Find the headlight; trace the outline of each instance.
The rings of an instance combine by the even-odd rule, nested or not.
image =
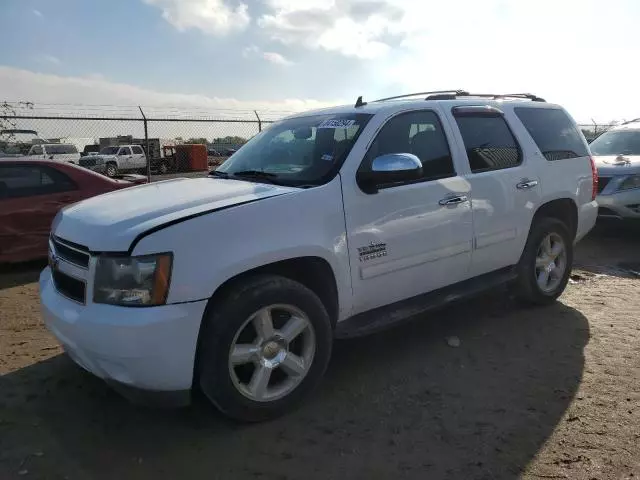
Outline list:
[[[626,190],[640,188],[640,175],[636,174],[637,175],[632,175],[627,177],[620,185],[618,189],[619,190]]]
[[[172,262],[172,254],[164,252],[164,254],[129,257],[124,256],[118,257],[100,256],[96,268],[93,301],[96,303],[110,304],[124,306],[152,306],[161,305],[166,302],[169,287]]]

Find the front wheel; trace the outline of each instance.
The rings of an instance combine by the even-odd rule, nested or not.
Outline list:
[[[118,171],[117,166],[113,163],[108,163],[106,167],[106,176],[113,178],[117,175]]]
[[[201,334],[198,364],[200,385],[204,393],[225,415],[241,421],[261,421],[276,417],[289,411],[305,396],[318,385],[328,364],[332,347],[332,330],[329,317],[323,304],[313,292],[298,282],[280,276],[258,276],[241,283],[219,303],[214,304],[205,320]]]
[[[552,303],[562,294],[568,282],[573,261],[573,242],[566,225],[562,222],[554,218],[543,218],[536,221],[532,227],[525,248],[518,266],[518,274],[516,294],[519,298],[527,303],[541,305]]]

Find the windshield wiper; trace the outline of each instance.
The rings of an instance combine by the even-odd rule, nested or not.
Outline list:
[[[237,177],[251,179],[257,179],[263,181],[267,183],[277,183],[274,181],[278,178],[277,174],[256,170],[244,170],[240,171],[231,173],[233,177]]]
[[[209,171],[209,175],[224,178],[228,178],[229,176],[230,175],[226,172],[214,170]]]
[[[268,178],[276,178],[279,176],[276,174],[262,171],[258,170],[242,170],[244,171],[233,172],[233,175],[242,177],[243,176],[251,177]]]

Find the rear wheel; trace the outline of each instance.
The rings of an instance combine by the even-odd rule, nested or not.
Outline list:
[[[212,308],[205,321],[201,335],[198,363],[200,386],[207,397],[226,415],[242,421],[260,421],[276,417],[289,411],[320,382],[329,361],[332,345],[332,330],[327,312],[320,300],[313,292],[297,282],[279,276],[258,276],[244,282]]]
[[[528,303],[542,305],[555,301],[562,293],[567,285],[571,270],[573,259],[573,243],[567,227],[563,222],[554,218],[540,218],[532,227],[525,248],[518,266],[517,295],[520,299]]]
[[[106,176],[110,177],[111,178],[115,177],[117,175],[118,171],[117,167],[115,163],[108,163],[106,167]]]

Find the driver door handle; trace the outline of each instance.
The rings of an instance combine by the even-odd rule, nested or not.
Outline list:
[[[449,196],[442,199],[439,202],[440,205],[445,206],[457,205],[466,202],[469,198],[465,195],[456,195],[452,196]]]
[[[530,189],[538,185],[538,181],[537,180],[533,180],[523,179],[521,182],[516,185],[517,188],[523,190]]]

